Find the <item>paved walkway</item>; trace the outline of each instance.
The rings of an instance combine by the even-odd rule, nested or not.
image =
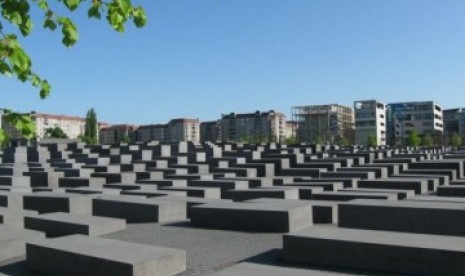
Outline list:
[[[187,250],[187,271],[181,274],[183,276],[206,275],[216,270],[224,268],[241,261],[249,259],[265,262],[273,262],[279,259],[280,253],[282,246],[282,234],[272,234],[250,233],[227,231],[201,229],[191,227],[188,222],[175,223],[162,225],[153,223],[141,224],[128,224],[125,230],[104,236],[103,237],[139,243]],[[6,263],[0,263],[0,273],[4,273],[12,276],[37,276],[40,274],[28,272],[24,267],[24,258],[20,258]]]

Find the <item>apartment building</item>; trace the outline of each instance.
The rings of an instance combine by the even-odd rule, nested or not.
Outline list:
[[[175,142],[182,141],[193,141],[197,142],[200,141],[200,124],[199,119],[179,118],[181,119],[172,119],[167,125],[165,141]]]
[[[85,118],[81,117],[64,115],[57,115],[53,114],[39,113],[33,111],[29,113],[25,113],[25,115],[29,115],[31,117],[32,121],[36,123],[36,137],[40,140],[46,138],[47,129],[52,128],[58,127],[62,129],[69,139],[75,139],[79,136],[84,134],[85,128]],[[9,135],[11,139],[15,140],[17,139],[21,139],[22,137],[21,133],[14,128],[13,126],[6,122],[4,117],[2,115],[2,122],[1,124]],[[104,126],[107,124],[105,123],[99,123],[99,125]]]
[[[292,112],[293,120],[299,124],[298,129],[297,136],[300,141],[314,143],[319,140],[331,143],[337,143],[339,139],[346,138],[349,142],[353,142],[354,138],[354,118],[352,109],[353,108],[337,104],[330,104],[326,105],[318,105],[296,106],[292,107]]]
[[[442,143],[443,135],[443,112],[441,107],[434,101],[423,101],[421,102],[408,102],[392,103],[387,105],[387,137],[389,145],[405,145],[409,133],[414,130],[418,132],[419,135],[423,136],[427,134],[431,135],[433,138],[435,143]]]
[[[284,141],[285,137],[286,119],[284,114],[273,110],[265,112],[258,111],[251,113],[231,113],[226,115],[222,115],[221,122],[222,140],[224,141],[247,142],[262,142],[273,141],[280,142]]]
[[[297,141],[298,129],[299,125],[297,122],[293,121],[287,121],[286,124],[284,138],[285,136],[285,139],[291,138],[292,139],[296,139]]]
[[[208,121],[200,123],[200,140],[201,142],[210,141],[216,142],[217,141],[222,141],[222,135],[221,128],[222,130],[221,120],[216,120],[218,121]]]
[[[137,128],[135,136],[137,141],[144,141],[142,142],[151,141],[165,141],[166,139],[166,125],[164,124],[152,124],[148,125],[142,125]]]
[[[375,100],[366,100],[362,101],[358,101],[354,102],[355,126],[355,144],[362,145],[367,145],[370,136],[375,137],[377,145],[386,145],[386,108],[385,104]]]
[[[132,141],[136,141],[135,132],[136,128],[137,130],[137,125],[125,124],[119,124],[117,125],[113,125],[100,129],[99,138],[100,144],[114,144],[119,143],[126,140]]]
[[[137,128],[134,133],[135,141],[157,141],[166,142],[189,141],[200,141],[200,126],[199,119],[180,118],[171,120],[166,124],[160,124],[142,125]]]

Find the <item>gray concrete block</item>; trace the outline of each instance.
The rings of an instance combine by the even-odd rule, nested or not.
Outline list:
[[[149,199],[137,197],[123,196],[115,196],[103,195],[94,198],[92,203],[93,215],[98,216],[118,218],[125,219],[128,223],[145,222],[167,222],[187,219],[186,218],[186,203],[151,198]]]
[[[92,198],[86,196],[74,194],[61,193],[45,192],[40,192],[42,193],[26,194],[23,197],[23,208],[29,210],[33,210],[38,211],[40,214],[44,213],[63,212],[75,214],[80,214],[87,215],[91,214],[92,206],[91,202]]]
[[[364,229],[390,231],[394,231],[418,233],[442,235],[446,235],[465,236],[465,205],[456,203],[421,201],[406,201],[408,200],[396,201],[366,200],[355,200],[353,201],[339,204],[339,217],[338,222],[340,227]]]
[[[434,235],[415,234],[378,231],[315,226],[301,231],[285,235],[283,239],[283,261],[291,263],[298,263],[328,267],[345,268],[383,272],[390,274],[400,273],[430,276],[443,275],[454,276],[465,275],[465,266],[463,261],[465,257],[465,238]]]
[[[0,207],[0,223],[4,224],[5,225],[12,226],[20,228],[24,228],[24,216],[29,215],[35,215],[38,213],[35,211],[29,211],[20,209],[12,208],[8,208]]]
[[[47,237],[56,237],[77,234],[92,236],[99,236],[123,230],[126,228],[126,223],[123,219],[108,218],[92,216],[77,215],[65,213],[48,213],[50,214],[36,215],[28,215],[24,217],[24,228],[44,232]]]
[[[26,251],[26,243],[28,242],[37,241],[45,239],[45,235],[40,232],[4,225],[0,225],[0,261],[4,261],[6,260],[24,255]]]
[[[402,178],[388,178],[386,179],[358,180],[358,188],[372,188],[391,189],[395,189],[414,190],[416,194],[420,194],[428,192],[428,183],[426,179]]]
[[[234,203],[227,202],[223,203],[216,203],[200,205],[192,207],[190,216],[192,225],[198,227],[204,227],[208,228],[245,231],[262,232],[289,232],[298,230],[312,225],[311,214],[311,207],[298,202],[293,204],[286,202],[285,204],[265,203]]]
[[[60,276],[65,275],[75,276],[82,275],[93,275],[98,276],[102,275],[125,276],[154,276],[152,275],[169,276],[174,275],[182,272],[186,270],[186,255],[185,251],[174,249],[151,246],[120,241],[101,238],[89,237],[78,235],[52,239],[40,242],[27,243],[27,254],[26,265],[28,269],[48,275]]]

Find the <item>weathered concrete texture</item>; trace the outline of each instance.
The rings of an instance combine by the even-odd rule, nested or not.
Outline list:
[[[121,219],[98,217],[94,216],[76,215],[65,213],[52,213],[48,214],[31,216],[26,216],[24,219],[24,225],[26,229],[28,229],[45,232],[48,237],[56,237],[77,234],[92,236],[98,236],[124,230],[126,226],[126,222]]]
[[[27,244],[27,253],[26,264],[29,269],[49,275],[54,275],[58,276],[67,275],[92,275],[137,276],[151,276],[156,275],[165,276],[175,275],[186,270],[186,255],[185,251],[175,249],[150,246],[107,239],[89,237],[78,235],[75,235],[38,242],[32,242]]]
[[[360,269],[393,273],[400,273],[431,276],[444,275],[454,276],[465,275],[465,238],[431,235],[414,234],[378,231],[315,226],[295,233],[284,235],[283,244],[283,260],[292,263],[302,263],[312,265]]]
[[[363,200],[355,200],[353,201],[339,204],[339,217],[338,222],[340,227],[393,231],[446,235],[465,236],[465,204],[449,203],[445,202],[397,201]]]
[[[11,226],[22,228],[24,227],[24,217],[27,215],[35,215],[38,213],[35,211],[31,211],[19,209],[9,208],[0,207],[0,223]]]
[[[299,230],[308,227],[312,225],[311,206],[297,203],[293,204],[259,203],[226,203],[220,203],[199,205],[192,208],[190,213],[191,223],[193,226],[220,229],[261,232],[289,232]]]
[[[92,214],[96,216],[119,218],[125,219],[128,223],[139,222],[166,222],[186,219],[186,203],[155,199],[149,199],[131,196],[113,196],[106,195],[94,197],[92,205],[93,211]]]
[[[0,225],[0,261],[4,261],[13,258],[21,256],[25,254],[26,242],[29,242],[43,240],[45,239],[45,235],[43,233],[35,231],[22,229],[20,228],[2,225]]]
[[[75,214],[82,214],[87,215],[91,214],[92,207],[91,202],[92,198],[91,197],[73,194],[58,193],[50,192],[40,192],[42,193],[26,194],[23,197],[23,205],[24,209],[37,211],[40,213],[65,212]]]
[[[352,275],[354,274],[338,273],[330,272],[326,271],[322,271],[307,269],[301,269],[286,267],[282,267],[274,265],[267,265],[255,263],[250,263],[244,262],[227,268],[208,275],[209,276],[245,276],[243,275],[252,276],[284,276],[282,275],[291,276],[339,276]]]

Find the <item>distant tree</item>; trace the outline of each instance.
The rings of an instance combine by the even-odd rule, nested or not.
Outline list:
[[[288,145],[292,145],[299,144],[299,140],[295,137],[289,137],[285,139],[284,143]]]
[[[421,138],[419,136],[417,131],[416,130],[412,130],[408,135],[407,140],[407,145],[410,146],[419,146],[421,142]]]
[[[450,145],[455,146],[453,147],[457,147],[461,145],[462,145],[462,137],[456,133],[453,133],[450,139]]]
[[[314,140],[314,143],[317,144],[322,144],[323,142],[323,140],[321,136],[319,135],[317,135]]]
[[[119,142],[122,143],[131,143],[131,140],[129,136],[128,135],[124,135],[120,138]]]
[[[434,141],[433,140],[432,136],[429,134],[425,134],[423,137],[421,144],[423,146],[431,147],[432,146]]]
[[[349,146],[350,144],[349,139],[348,139],[345,137],[340,137],[338,140],[338,144],[341,146]]]
[[[48,128],[45,130],[45,134],[49,137],[51,138],[66,139],[68,138],[67,134],[59,127],[56,127],[52,128]]]
[[[367,146],[370,147],[376,147],[377,145],[377,140],[375,135],[369,135],[367,139]]]
[[[461,146],[465,146],[465,135],[463,135],[461,141],[461,143],[462,141]]]
[[[89,109],[86,115],[85,124],[85,131],[83,136],[80,136],[80,139],[84,142],[88,144],[97,144],[98,142],[98,129],[97,116],[93,108],[92,108],[90,109]]]

